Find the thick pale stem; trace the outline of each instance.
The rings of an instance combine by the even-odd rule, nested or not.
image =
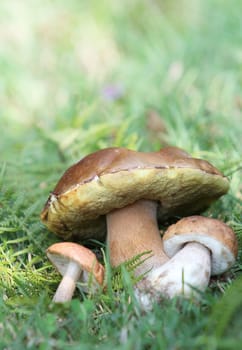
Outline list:
[[[77,263],[73,262],[69,262],[68,266],[64,275],[59,285],[53,298],[53,301],[57,303],[62,303],[71,300],[75,289],[76,288],[76,284],[80,277],[81,273],[81,269],[79,265]]]
[[[168,259],[163,250],[163,245],[157,223],[157,206],[156,202],[145,200],[140,200],[121,209],[116,209],[107,215],[107,223],[108,233],[107,240],[110,256],[111,265],[116,266],[146,251],[151,251],[153,256],[145,261],[136,271],[138,274],[143,273],[153,268],[163,265]]]
[[[192,242],[185,245],[183,249],[180,251],[164,265],[156,269],[152,270],[150,274],[146,278],[142,285],[137,286],[140,288],[146,286],[148,291],[151,290],[169,298],[179,295],[189,296],[197,292],[195,290],[204,291],[208,285],[211,272],[211,257],[209,249],[208,249],[199,243]]]

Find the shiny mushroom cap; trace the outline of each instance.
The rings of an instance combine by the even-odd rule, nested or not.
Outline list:
[[[79,265],[81,270],[87,273],[91,273],[97,282],[101,285],[103,284],[104,274],[104,268],[98,261],[94,253],[89,249],[72,242],[59,242],[61,243],[56,243],[49,247],[46,252],[49,259],[63,277],[65,275],[68,267],[69,262],[74,262]]]
[[[193,158],[186,152],[176,147],[168,147],[156,152],[143,153],[121,148],[109,148],[101,150],[87,156],[69,168],[63,175],[50,195],[41,213],[41,220],[49,229],[65,239],[75,235],[80,240],[92,238],[101,240],[105,238],[106,228],[105,215],[114,209],[122,208],[141,199],[146,199],[158,202],[158,217],[163,220],[173,216],[183,216],[198,213],[205,209],[215,200],[227,192],[229,185],[228,180],[214,167],[206,161]]]
[[[223,273],[233,265],[237,256],[238,250],[238,243],[234,232],[231,228],[221,221],[216,219],[199,216],[191,216],[182,219],[168,228],[163,237],[164,252],[170,257],[174,257],[176,253],[182,249],[185,244],[192,242],[196,242],[208,248],[211,254],[211,274],[214,275]]]

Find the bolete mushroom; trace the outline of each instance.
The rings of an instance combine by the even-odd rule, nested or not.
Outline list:
[[[156,152],[138,152],[122,148],[109,148],[101,150],[87,156],[69,168],[63,175],[50,195],[41,214],[42,221],[49,229],[65,239],[74,237],[82,241],[89,238],[104,239],[107,231],[107,240],[110,252],[111,265],[116,266],[146,251],[151,251],[153,256],[145,261],[139,273],[161,265],[169,259],[163,251],[160,233],[158,228],[157,217],[162,220],[175,216],[184,216],[198,213],[205,209],[215,200],[227,192],[229,185],[228,181],[218,170],[205,160],[192,158],[187,152],[175,147],[168,147]]]
[[[204,291],[209,283],[210,275],[218,275],[224,273],[234,264],[238,250],[237,240],[234,232],[231,228],[221,221],[216,219],[199,216],[190,216],[182,219],[168,228],[163,237],[164,250],[167,255],[171,259],[163,265],[151,271],[146,278],[145,284],[149,294],[150,290],[154,294],[161,294],[166,297],[171,298],[178,295],[190,296],[197,293],[197,291]]]
[[[71,300],[77,283],[79,280],[87,284],[91,290],[95,290],[99,286],[103,286],[104,272],[104,268],[98,261],[94,253],[85,247],[75,243],[67,242],[62,242],[54,244],[47,249],[47,255],[49,259],[63,277],[53,298],[53,302],[60,303]]]

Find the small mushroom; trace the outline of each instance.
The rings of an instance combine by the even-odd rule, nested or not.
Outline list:
[[[226,193],[229,187],[228,180],[215,168],[209,163],[203,160],[192,158],[187,152],[175,147],[167,147],[157,152],[137,152],[122,148],[108,148],[89,155],[68,169],[61,178],[50,195],[41,214],[42,221],[49,229],[65,239],[73,237],[82,241],[90,238],[99,240],[103,240],[107,232],[107,241],[112,266],[116,266],[146,251],[151,251],[152,256],[143,263],[137,271],[138,275],[163,264],[169,259],[163,251],[162,241],[158,227],[158,220],[163,221],[171,217],[189,215],[201,212],[222,195]]]
[[[98,286],[102,286],[104,277],[104,268],[98,261],[94,253],[90,250],[78,244],[69,242],[63,242],[59,243],[55,243],[47,249],[47,256],[63,277],[52,300],[57,303],[62,303],[71,300],[76,287],[76,283],[80,280],[85,283],[90,282],[90,288],[95,290]]]
[[[198,291],[204,291],[209,283],[210,275],[218,275],[223,273],[229,269],[234,263],[237,255],[238,247],[237,240],[233,230],[225,224],[219,220],[200,216],[192,216],[181,219],[175,224],[170,226],[165,233],[163,238],[164,250],[171,259],[167,263],[156,269],[152,270],[147,279],[146,284],[153,292],[170,298],[179,295],[190,296],[194,294]]]

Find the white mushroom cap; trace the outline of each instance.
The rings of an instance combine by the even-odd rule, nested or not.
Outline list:
[[[197,242],[208,248],[211,253],[211,274],[214,275],[223,273],[233,265],[237,256],[238,248],[238,243],[234,231],[228,226],[219,220],[200,216],[190,216],[180,220],[175,224],[170,226],[164,234],[163,239],[164,251],[169,257],[173,257],[177,252],[183,248],[183,246],[190,242]]]

